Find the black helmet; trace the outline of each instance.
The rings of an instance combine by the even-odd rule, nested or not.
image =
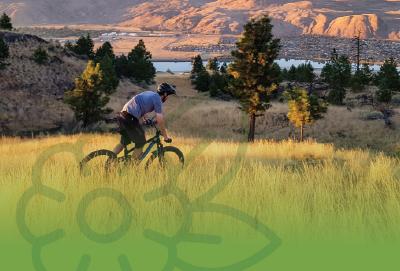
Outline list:
[[[157,91],[160,96],[167,94],[167,96],[172,95],[176,95],[176,86],[174,85],[170,85],[170,84],[163,82],[165,83],[160,84]]]

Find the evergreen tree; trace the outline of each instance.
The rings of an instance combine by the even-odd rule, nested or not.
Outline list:
[[[128,59],[132,66],[133,75],[133,79],[139,82],[146,82],[147,84],[151,83],[154,79],[156,72],[152,62],[151,63],[152,55],[146,48],[143,40],[139,40],[139,43],[135,47],[128,55]]]
[[[288,76],[287,77],[288,81],[295,81],[297,78],[297,68],[293,65],[292,64],[288,72]]]
[[[119,80],[118,76],[116,72],[114,61],[107,53],[100,61],[99,63],[104,77],[103,79],[104,91],[106,94],[110,94],[114,92],[117,88],[119,84]]]
[[[5,41],[1,38],[0,39],[0,70],[5,68],[6,64],[5,65],[4,60],[8,58],[9,56],[9,47]]]
[[[11,21],[11,18],[5,13],[4,12],[0,18],[0,30],[7,30],[11,31],[13,28]]]
[[[285,67],[283,70],[282,68],[281,74],[281,78],[284,80],[289,80],[289,73],[287,69]]]
[[[276,78],[276,83],[281,83],[283,80],[282,76],[282,72],[281,68],[278,64],[274,62],[271,69],[272,77],[275,78]]]
[[[214,73],[219,71],[219,62],[217,58],[213,58],[209,59],[209,60],[207,64],[207,69]]]
[[[378,102],[385,103],[390,103],[392,99],[393,95],[393,93],[389,88],[379,87],[378,91],[377,91],[376,95]]]
[[[309,94],[307,90],[300,88],[293,88],[295,89],[290,89],[285,92],[285,95],[288,100],[288,105],[289,109],[288,118],[292,122],[294,126],[300,129],[300,141],[303,141],[304,137],[304,129],[305,125],[309,125],[314,123],[317,120],[322,118],[324,113],[327,111],[327,105],[321,100],[313,94]]]
[[[76,44],[71,46],[71,44],[69,47],[72,51],[78,55],[85,56],[86,56],[90,59],[92,59],[94,55],[94,44],[89,34],[85,35],[87,36],[81,36],[76,43]]]
[[[385,60],[384,64],[381,66],[380,70],[377,75],[377,81],[379,89],[386,89],[391,91],[392,92],[400,91],[400,77],[399,73],[397,69],[397,65],[396,61],[392,58],[390,58]]]
[[[115,67],[117,75],[120,78],[124,77],[128,78],[132,78],[133,76],[133,67],[132,63],[128,60],[127,56],[123,55],[116,57],[115,63]]]
[[[34,51],[33,58],[33,59],[37,64],[42,65],[47,63],[49,58],[47,51],[40,46]]]
[[[250,142],[254,141],[255,133],[255,126],[256,116],[270,107],[269,100],[271,93],[277,88],[276,84],[279,79],[274,72],[274,62],[278,56],[280,48],[280,39],[274,39],[272,32],[273,27],[269,17],[265,16],[258,19],[251,19],[244,27],[244,32],[241,38],[237,43],[237,50],[232,52],[234,60],[230,68],[231,73],[235,80],[232,80],[231,86],[232,94],[239,98],[242,110],[249,115],[249,130],[248,139]]]
[[[364,63],[362,66],[361,71],[361,80],[364,85],[369,85],[371,83],[373,76],[373,74],[368,64]]]
[[[97,49],[94,58],[96,63],[100,63],[101,68],[103,72],[105,85],[107,90],[109,94],[115,91],[119,84],[119,78],[116,71],[116,61],[112,46],[109,42],[105,42],[104,44]]]
[[[192,79],[196,78],[197,75],[204,70],[203,60],[202,59],[200,55],[196,55],[192,60],[192,64],[191,77]]]
[[[314,72],[314,69],[310,62],[305,64],[301,64],[297,67],[295,75],[296,81],[300,82],[311,83],[313,82],[316,76]]]
[[[105,107],[109,101],[109,98],[105,92],[103,72],[102,72],[100,64],[96,64],[92,61],[89,61],[87,67],[80,77],[75,79],[75,88],[71,91],[67,92],[65,98],[65,102],[69,104],[72,109],[75,113],[75,116],[78,121],[82,121],[83,127],[87,127],[91,124],[98,122],[104,119],[106,115],[112,112],[112,110]]]
[[[351,83],[351,88],[353,92],[360,92],[364,90],[365,88],[365,80],[364,75],[362,69],[361,69],[357,71],[356,71],[354,75],[352,76]]]
[[[397,69],[397,64],[393,57],[385,60],[384,64],[382,65],[378,74],[377,73],[376,82],[379,89],[376,94],[378,101],[382,103],[390,103],[392,99],[393,93],[400,90],[400,77],[399,73]]]
[[[115,55],[113,49],[113,48],[110,42],[106,42],[96,50],[95,54],[95,58],[96,62],[100,62],[106,55],[114,61],[115,59]]]
[[[227,91],[228,83],[229,78],[227,74],[223,74],[219,72],[214,72],[210,77],[210,84],[209,89],[211,98],[212,97],[217,97],[226,92]]]
[[[329,102],[333,104],[341,105],[346,95],[346,87],[350,85],[351,79],[351,64],[347,56],[338,56],[335,50],[332,53],[331,59],[323,68],[321,74],[322,79],[328,84],[331,90],[330,91],[328,97]]]
[[[196,90],[197,90],[200,92],[205,92],[209,91],[210,83],[211,79],[209,74],[205,68],[203,70],[199,72],[193,82]]]

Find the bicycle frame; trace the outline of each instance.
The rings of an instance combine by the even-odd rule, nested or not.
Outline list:
[[[145,158],[151,151],[154,146],[157,145],[157,149],[158,153],[161,153],[163,146],[161,142],[160,135],[161,137],[161,132],[157,129],[156,135],[145,142],[148,144],[148,145],[146,149],[142,154],[139,159],[139,161],[143,161]],[[135,147],[129,150],[128,149],[126,145],[124,148],[124,159],[126,160],[130,159],[131,156],[128,155],[133,152],[136,148]]]

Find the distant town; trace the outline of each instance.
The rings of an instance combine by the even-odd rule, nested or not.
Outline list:
[[[353,62],[356,62],[357,48],[356,40],[343,38],[316,36],[301,36],[297,37],[285,37],[281,38],[282,50],[281,48],[280,58],[291,59],[321,61],[328,61],[334,48],[340,54],[348,55]],[[386,59],[392,57],[400,63],[400,42],[398,41],[367,39],[369,40],[360,40],[360,57],[361,63],[376,64],[382,63]],[[168,49],[172,51],[191,51],[213,53],[220,53],[229,57],[229,52],[235,48],[235,43],[236,39],[230,38],[221,38],[220,44],[212,44],[204,46],[183,45],[177,46],[169,46]]]
[[[230,59],[230,53],[235,47],[238,36],[229,35],[225,36],[219,36],[214,42],[199,44],[190,40],[195,34],[144,30],[140,31],[130,32],[117,30],[111,31],[72,29],[67,27],[57,29],[35,28],[26,28],[20,29],[24,32],[35,34],[47,39],[51,39],[56,40],[63,44],[68,41],[74,42],[79,36],[89,33],[98,44],[108,41],[112,43],[124,41],[128,42],[131,40],[141,38],[156,38],[158,43],[162,38],[166,38],[164,49],[173,52],[189,52],[198,53],[204,55],[216,55],[221,58]],[[350,57],[352,62],[356,62],[357,48],[356,40],[354,39],[320,36],[303,35],[305,36],[281,37],[282,48],[279,57],[283,59],[308,60],[323,62],[329,59],[334,48],[340,54],[344,54]],[[400,64],[400,41],[382,40],[368,39],[366,40],[360,40],[360,59],[361,63],[375,64],[380,64],[387,58],[394,57]],[[205,39],[211,35],[204,35]]]

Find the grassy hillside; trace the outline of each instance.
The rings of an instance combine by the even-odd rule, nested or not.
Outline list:
[[[47,42],[36,36],[18,33],[0,31],[0,37],[5,39],[10,48],[10,57],[5,61],[9,64],[5,69],[0,71],[0,134],[25,134],[31,132],[49,131],[54,132],[62,130],[67,126],[74,126],[73,113],[63,101],[64,92],[73,88],[75,78],[81,74],[86,66],[86,62],[67,51],[57,43]],[[48,64],[38,65],[33,58],[34,51],[40,47],[44,48],[49,56]],[[123,81],[117,91],[122,96],[138,92],[138,87],[127,81]]]
[[[89,270],[114,270],[118,268],[117,257],[124,252],[130,263],[140,270],[161,270],[166,263],[168,250],[165,243],[153,236],[175,237],[171,242],[177,245],[179,259],[198,266],[224,266],[246,258],[268,243],[275,246],[271,257],[254,262],[255,266],[245,270],[291,270],[295,267],[299,270],[356,270],[358,266],[365,270],[375,270],[376,265],[388,267],[395,265],[397,257],[391,258],[390,250],[398,251],[399,231],[399,211],[400,173],[399,160],[384,155],[358,150],[336,150],[333,146],[307,142],[303,143],[259,141],[251,145],[222,141],[211,141],[192,138],[175,137],[174,144],[186,154],[187,162],[185,169],[170,168],[164,170],[154,167],[147,171],[141,166],[124,167],[107,175],[100,168],[86,176],[80,175],[75,158],[79,160],[81,152],[78,141],[83,142],[83,154],[99,148],[111,148],[119,141],[115,135],[84,135],[69,137],[63,136],[31,140],[12,138],[0,138],[0,203],[0,218],[3,222],[0,232],[4,244],[14,244],[4,253],[22,255],[12,266],[20,270],[30,270],[29,242],[23,239],[18,229],[25,224],[37,237],[58,229],[64,229],[64,234],[58,239],[50,239],[43,244],[41,261],[50,270],[73,270],[82,255],[89,252],[92,259]],[[84,218],[93,231],[103,234],[112,232],[120,226],[127,208],[132,211],[132,221],[123,238],[111,243],[100,244],[81,228],[82,218],[78,211],[85,196],[99,188],[117,191],[127,205],[120,206],[114,198],[101,197],[85,205]],[[197,244],[186,239],[189,233],[221,236],[223,243],[207,244],[205,237],[197,237]],[[20,198],[32,185],[32,181],[39,181],[44,185],[28,192],[29,202]],[[55,146],[61,151],[53,156],[43,154]],[[56,201],[57,190],[65,196]],[[23,202],[27,202],[25,212],[20,213]],[[38,180],[31,173],[43,172]],[[244,213],[254,220],[242,220]],[[265,226],[271,231],[263,237]],[[172,262],[178,266],[180,262],[172,258]],[[52,191],[44,193],[44,186]],[[18,251],[28,251],[24,256]],[[42,168],[38,161],[45,161]],[[11,264],[10,257],[4,264]],[[286,258],[297,259],[294,263]]]

